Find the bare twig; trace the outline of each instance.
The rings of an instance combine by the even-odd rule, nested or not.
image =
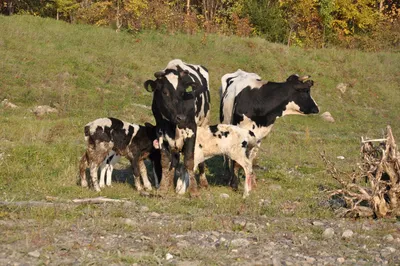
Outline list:
[[[334,164],[327,159],[324,153],[320,154],[326,165],[327,171],[336,180],[341,184],[342,188],[332,191],[329,195],[341,195],[347,204],[346,208],[339,211],[340,216],[365,217],[369,216],[384,217],[391,214],[396,214],[400,213],[400,159],[395,141],[392,132],[391,127],[387,125],[386,132],[386,138],[372,139],[367,139],[361,138],[361,153],[362,163],[358,165],[359,173],[354,172],[350,174],[341,172],[336,168]],[[362,185],[361,178],[366,178],[369,188]],[[374,146],[374,142],[379,142],[379,144]],[[368,204],[368,206],[363,205]]]

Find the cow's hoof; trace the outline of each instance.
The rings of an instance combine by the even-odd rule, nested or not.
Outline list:
[[[151,186],[149,187],[145,187],[145,191],[152,191],[152,187]]]
[[[200,193],[197,189],[193,190],[195,189],[191,190],[190,191],[190,197],[193,198],[199,198],[200,197]]]
[[[86,181],[81,181],[81,187],[86,188],[88,187],[88,182]]]
[[[200,187],[205,188],[207,189],[209,186],[208,182],[205,180],[200,180]]]
[[[100,188],[104,188],[105,186],[105,184],[99,184]]]
[[[101,192],[101,190],[99,186],[94,186],[95,191],[97,192]]]
[[[231,187],[233,191],[237,191],[238,189],[238,184],[230,184]]]

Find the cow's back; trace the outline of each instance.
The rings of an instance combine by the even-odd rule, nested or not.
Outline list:
[[[242,90],[248,87],[253,88],[258,88],[262,86],[261,77],[255,73],[250,73],[239,69],[235,72],[226,74],[221,78],[220,97],[221,101],[220,104],[220,122],[223,124],[232,124],[232,114],[234,106],[235,98]]]

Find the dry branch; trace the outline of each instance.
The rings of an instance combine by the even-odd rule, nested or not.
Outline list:
[[[48,206],[65,205],[88,204],[114,203],[123,203],[128,202],[130,201],[119,199],[110,199],[105,197],[87,198],[80,199],[66,200],[60,199],[56,197],[46,196],[46,201],[0,201],[0,205],[26,206],[41,206],[45,207]]]
[[[330,196],[337,195],[342,196],[346,203],[346,209],[340,211],[340,216],[363,217],[371,216],[380,217],[384,217],[390,215],[398,215],[400,212],[400,159],[394,137],[390,126],[386,127],[386,137],[377,139],[367,139],[361,138],[361,157],[362,161],[359,165],[359,172],[355,171],[349,174],[341,172],[336,168],[334,164],[327,159],[323,152],[321,156],[326,165],[327,171],[336,180],[341,184],[342,188],[332,191]],[[360,182],[364,179],[366,183]],[[374,145],[377,141],[379,143]]]

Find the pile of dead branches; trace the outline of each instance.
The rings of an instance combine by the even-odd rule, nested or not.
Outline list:
[[[400,159],[398,150],[392,132],[391,127],[387,125],[385,137],[378,139],[367,139],[361,138],[361,158],[362,162],[358,165],[358,170],[351,173],[345,173],[338,170],[333,163],[326,158],[324,153],[320,155],[324,161],[329,174],[341,184],[341,188],[330,192],[331,197],[340,197],[344,199],[346,203],[346,208],[339,210],[338,215],[346,217],[383,217],[400,215],[400,208],[399,204],[400,196]]]

